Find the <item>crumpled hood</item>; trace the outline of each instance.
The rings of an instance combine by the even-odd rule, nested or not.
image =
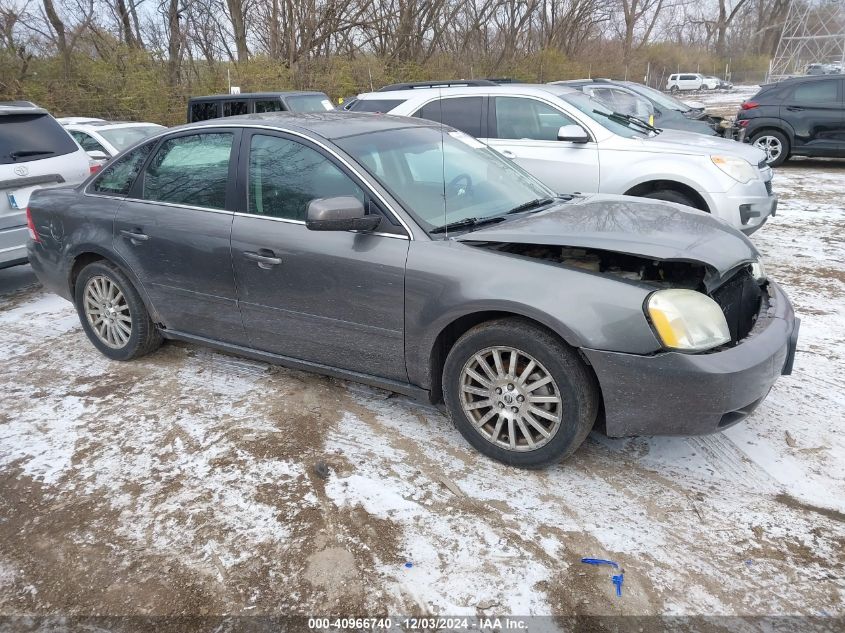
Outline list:
[[[766,159],[765,152],[749,144],[727,139],[717,136],[708,136],[686,131],[671,129],[664,129],[661,133],[653,137],[642,139],[642,146],[650,150],[671,153],[686,153],[729,154],[736,155],[746,160],[753,165],[757,166]]]
[[[598,249],[662,260],[700,262],[710,267],[718,280],[739,265],[757,260],[760,254],[743,234],[709,214],[672,203],[618,195],[596,194],[577,198],[541,211],[464,234],[454,238],[459,241],[555,245]]]

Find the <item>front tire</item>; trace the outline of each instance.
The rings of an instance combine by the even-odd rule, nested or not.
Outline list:
[[[454,424],[466,440],[484,455],[510,465],[522,467],[540,467],[568,457],[580,446],[594,425],[599,406],[599,391],[594,377],[575,351],[545,329],[525,319],[507,318],[481,324],[466,332],[454,345],[447,356],[442,377],[444,398]]]
[[[641,195],[641,197],[646,198],[666,201],[684,205],[690,207],[697,208],[694,202],[689,197],[682,193],[671,189],[661,189]]]
[[[790,150],[790,143],[786,136],[781,132],[774,130],[764,130],[754,135],[751,140],[752,145],[762,150],[766,153],[767,163],[770,167],[776,167],[781,165],[788,159]]]
[[[90,340],[99,351],[109,358],[122,361],[134,359],[154,351],[161,345],[162,336],[152,321],[140,296],[126,275],[115,265],[106,261],[96,261],[84,267],[75,281],[74,301],[83,329]]]

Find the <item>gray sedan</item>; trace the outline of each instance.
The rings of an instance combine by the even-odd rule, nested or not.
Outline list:
[[[375,385],[442,405],[470,444],[493,458],[519,466],[538,466],[571,455],[601,416],[608,435],[709,433],[739,422],[760,403],[780,374],[790,372],[799,324],[785,295],[764,273],[756,249],[741,233],[706,213],[669,203],[616,196],[559,197],[534,178],[466,134],[419,119],[344,113],[258,115],[205,122],[171,130],[127,151],[81,186],[36,192],[28,209],[30,262],[44,285],[76,304],[83,329],[95,347],[111,359],[126,361],[154,351],[164,339],[198,342],[234,353]]]

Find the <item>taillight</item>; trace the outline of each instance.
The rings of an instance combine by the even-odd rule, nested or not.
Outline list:
[[[744,119],[740,120],[737,120],[738,125],[741,127],[746,127],[750,124],[750,120]]]
[[[40,237],[37,232],[32,218],[30,207],[26,207],[26,216],[28,232],[31,239],[36,242],[41,242]]]
[[[102,165],[98,164],[91,164],[89,168],[89,174],[94,174],[101,170]]]
[[[759,103],[752,101],[746,101],[741,104],[741,109],[744,110],[748,110],[753,109],[759,107]]]

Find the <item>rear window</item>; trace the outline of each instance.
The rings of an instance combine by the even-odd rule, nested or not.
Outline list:
[[[300,113],[317,112],[322,112],[334,110],[333,106],[327,95],[322,94],[290,96],[286,98],[287,105],[291,111]]]
[[[348,109],[351,111],[375,113],[387,113],[400,105],[406,101],[405,99],[359,99],[352,104]]]
[[[13,114],[0,116],[0,164],[21,163],[69,154],[78,151],[79,147],[64,128],[48,114]]]

